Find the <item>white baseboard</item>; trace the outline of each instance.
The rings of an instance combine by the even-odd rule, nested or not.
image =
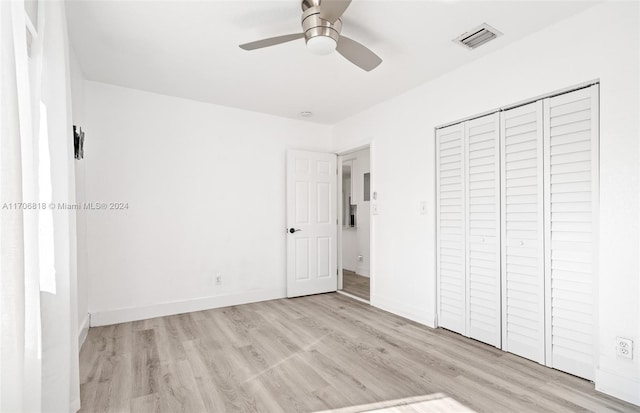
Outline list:
[[[632,378],[620,376],[619,374],[600,369],[596,369],[595,388],[599,391],[633,404],[640,405],[640,380]]]
[[[87,313],[84,318],[80,327],[78,339],[78,350],[80,350],[87,337],[90,324],[90,315]]]
[[[286,297],[286,292],[280,289],[276,290],[261,290],[247,293],[233,294],[201,298],[190,300],[175,302],[162,303],[148,306],[124,308],[119,309],[96,311],[91,313],[90,326],[101,326],[121,323],[178,314],[217,308],[263,301],[284,298]]]
[[[435,329],[433,314],[429,313],[423,309],[418,308],[406,305],[406,304],[380,297],[376,295],[371,297],[371,305],[400,316]]]
[[[76,399],[72,401],[70,405],[70,413],[75,413],[79,411],[81,407],[81,403],[80,399]]]

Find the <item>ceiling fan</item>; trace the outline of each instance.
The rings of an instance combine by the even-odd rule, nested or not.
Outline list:
[[[305,38],[307,47],[314,53],[321,55],[329,54],[335,50],[352,63],[366,71],[371,71],[381,63],[382,59],[369,49],[358,42],[340,34],[342,26],[341,17],[350,4],[352,0],[302,0],[302,33],[289,34],[260,40],[238,46],[245,50],[253,50],[268,47],[295,40]]]

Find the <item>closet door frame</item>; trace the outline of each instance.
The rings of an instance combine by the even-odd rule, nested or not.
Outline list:
[[[599,265],[600,215],[600,141],[600,101],[599,84],[591,85],[592,91],[593,113],[591,121],[592,139],[591,145],[592,155],[592,209],[593,253],[592,281],[593,285],[592,307],[593,309],[593,347],[594,351],[593,356],[594,376],[599,364],[598,360],[599,352],[599,341],[598,337],[599,327]]]

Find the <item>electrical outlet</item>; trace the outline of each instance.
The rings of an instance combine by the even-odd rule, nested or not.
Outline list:
[[[215,278],[215,285],[221,285],[222,283],[222,274],[221,272],[217,272]]]
[[[420,214],[422,215],[426,215],[427,213],[427,203],[424,201],[423,200],[420,204]]]
[[[616,337],[616,353],[618,357],[633,359],[633,342],[632,340],[620,337]]]

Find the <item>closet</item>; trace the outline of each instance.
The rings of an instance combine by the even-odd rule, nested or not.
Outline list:
[[[598,85],[593,85],[436,129],[437,233],[436,244],[438,325],[534,361],[589,379],[594,377],[594,356],[596,243],[598,184]]]

